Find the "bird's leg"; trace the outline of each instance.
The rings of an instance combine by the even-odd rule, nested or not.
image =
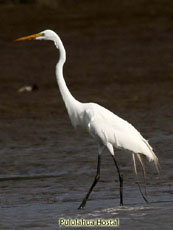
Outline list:
[[[138,153],[137,156],[142,167],[143,175],[145,187],[145,195],[147,198],[147,190],[146,187],[147,189],[146,177],[146,173],[144,164],[140,155]]]
[[[98,181],[99,181],[100,177],[100,170],[101,158],[101,154],[99,154],[98,157],[97,170],[95,178],[87,194],[80,205],[78,209],[83,209],[85,206],[90,194]]]
[[[134,166],[134,169],[136,177],[136,182],[138,186],[140,192],[142,196],[146,203],[148,203],[148,201],[145,193],[145,195],[144,195],[141,188],[138,177],[137,169],[136,164],[135,155],[133,152],[132,154]],[[143,172],[145,176],[145,171],[143,167],[144,166],[141,158],[139,158],[141,157],[137,155],[140,162],[142,166],[142,168],[144,171]]]
[[[123,177],[120,173],[120,171],[117,163],[115,158],[114,154],[111,154],[111,155],[113,158],[115,165],[116,166],[119,178],[120,186],[120,206],[123,206]]]

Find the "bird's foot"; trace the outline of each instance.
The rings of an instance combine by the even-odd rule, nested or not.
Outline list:
[[[123,206],[124,205],[122,201],[120,202],[120,206]]]
[[[84,209],[85,205],[81,204],[78,208],[78,210]]]
[[[84,209],[86,202],[86,200],[84,199],[78,208],[79,209]]]

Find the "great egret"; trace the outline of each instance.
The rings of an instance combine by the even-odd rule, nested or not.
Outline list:
[[[141,155],[145,156],[150,160],[148,161],[153,161],[158,171],[158,159],[148,142],[131,124],[124,120],[105,108],[95,103],[82,103],[75,99],[70,92],[66,85],[63,75],[63,67],[66,60],[66,53],[62,42],[60,38],[54,31],[50,30],[44,30],[42,32],[28,36],[17,39],[16,41],[20,41],[33,39],[40,40],[49,40],[53,41],[60,54],[58,62],[56,66],[56,77],[59,88],[70,118],[71,122],[74,127],[80,126],[90,134],[94,138],[98,145],[98,155],[97,170],[95,178],[88,192],[79,207],[79,209],[84,208],[89,196],[97,182],[99,181],[100,177],[101,154],[105,148],[110,152],[116,167],[118,174],[120,186],[120,205],[123,205],[123,178],[120,172],[114,153],[114,148],[122,148],[128,150],[132,152],[133,159],[135,172],[137,177],[137,172],[135,159],[136,155],[138,159],[142,166],[143,172],[145,177],[145,170],[144,165],[142,161]],[[142,194],[144,199],[147,201],[145,196]]]

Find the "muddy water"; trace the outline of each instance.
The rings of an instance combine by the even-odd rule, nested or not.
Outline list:
[[[3,32],[0,36],[1,57],[0,76],[0,168],[0,229],[59,229],[58,222],[60,218],[76,218],[93,219],[98,218],[111,219],[120,218],[120,229],[171,229],[173,205],[172,190],[172,149],[173,145],[172,124],[173,120],[172,85],[172,36],[171,5],[153,4],[147,6],[144,2],[128,4],[119,3],[115,8],[114,1],[105,8],[104,0],[98,7],[97,1],[92,5],[87,0],[85,7],[79,3],[75,5],[67,1],[65,5],[59,5],[57,9],[31,6],[1,6],[0,10],[1,26]],[[67,53],[67,62],[64,69],[66,82],[74,96],[83,102],[94,101],[106,107],[115,113],[134,124],[150,142],[159,158],[161,167],[160,178],[151,164],[147,164],[147,187],[149,204],[145,204],[140,194],[135,181],[130,154],[125,151],[116,151],[117,158],[124,177],[124,207],[119,207],[119,200],[118,177],[111,158],[106,151],[102,156],[101,180],[93,192],[84,210],[76,210],[93,180],[96,171],[97,153],[97,145],[84,133],[77,134],[72,128],[56,84],[54,69],[58,56],[57,52],[51,42],[29,42],[18,44],[10,42],[17,37],[40,31],[47,28],[51,28],[58,32],[64,43]],[[18,90],[23,86],[37,84],[39,90],[28,93],[19,93]],[[144,190],[142,175],[140,174],[141,185]],[[101,229],[111,229],[105,227]]]

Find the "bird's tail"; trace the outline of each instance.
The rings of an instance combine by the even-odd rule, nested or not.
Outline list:
[[[150,156],[148,156],[149,160],[154,162],[154,164],[159,175],[159,168],[160,168],[158,159],[154,152],[153,151],[152,147],[150,146],[148,142],[144,139],[143,140],[144,142],[147,146],[150,151]]]

